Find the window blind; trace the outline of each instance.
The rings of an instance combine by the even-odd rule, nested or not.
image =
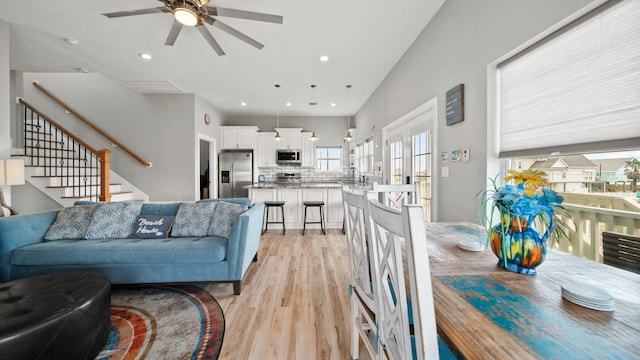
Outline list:
[[[640,148],[640,1],[630,0],[626,1],[611,1],[598,8],[498,65],[499,87],[499,110],[500,158],[547,155],[551,153],[576,153],[633,149]]]

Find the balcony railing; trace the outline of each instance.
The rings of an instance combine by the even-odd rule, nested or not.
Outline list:
[[[632,211],[618,210],[600,207],[570,204],[564,203],[567,214],[573,218],[576,227],[575,232],[571,232],[570,239],[560,241],[559,248],[564,251],[569,252],[577,256],[587,258],[595,261],[602,262],[602,231],[613,231],[638,236],[640,235],[640,212]]]

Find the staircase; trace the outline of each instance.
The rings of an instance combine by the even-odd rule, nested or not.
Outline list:
[[[71,206],[77,201],[118,201],[135,200],[148,201],[148,197],[109,168],[110,150],[96,150],[21,99],[20,101],[24,108],[24,120],[22,124],[24,137],[23,148],[16,157],[23,157],[25,162],[26,176],[27,181],[57,202],[63,206]]]

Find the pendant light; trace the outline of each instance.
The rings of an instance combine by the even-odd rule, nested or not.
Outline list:
[[[279,127],[279,103],[280,105],[279,91],[280,85],[278,84],[275,85],[277,96],[277,111],[276,109],[277,120],[276,129],[275,127],[276,132],[275,136],[272,138],[276,141],[280,141],[282,138],[278,131]]]
[[[312,111],[313,123],[312,134],[309,140],[316,142],[319,138],[316,134],[315,131],[315,110]],[[311,85],[312,91],[312,99],[313,99],[310,105],[315,106],[318,104],[315,101],[315,89],[316,85]]]
[[[350,125],[350,117],[349,113],[350,105],[350,90],[352,86],[350,85],[346,85],[347,91],[347,96],[348,100],[347,101],[347,119],[348,123],[347,128],[347,135],[343,139],[349,142],[353,140],[353,139],[349,131]]]

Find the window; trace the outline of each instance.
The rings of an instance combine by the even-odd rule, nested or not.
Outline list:
[[[373,170],[373,139],[369,139],[361,144],[357,145],[356,149],[356,153],[355,160],[358,170],[362,172],[367,172]]]
[[[390,143],[390,159],[391,163],[390,176],[390,184],[403,184],[403,161],[402,140],[397,140]]]
[[[424,216],[425,220],[431,219],[430,218],[429,210],[430,211],[431,186],[430,161],[431,154],[428,142],[428,132],[423,132],[412,136],[413,171],[413,181],[420,184],[421,204],[424,210]]]
[[[317,169],[325,171],[341,171],[341,147],[318,147],[316,149]]]
[[[547,36],[497,65],[498,79],[499,156],[503,158],[591,152],[630,149],[640,144],[640,92],[638,86],[640,78],[640,1],[610,1]]]

